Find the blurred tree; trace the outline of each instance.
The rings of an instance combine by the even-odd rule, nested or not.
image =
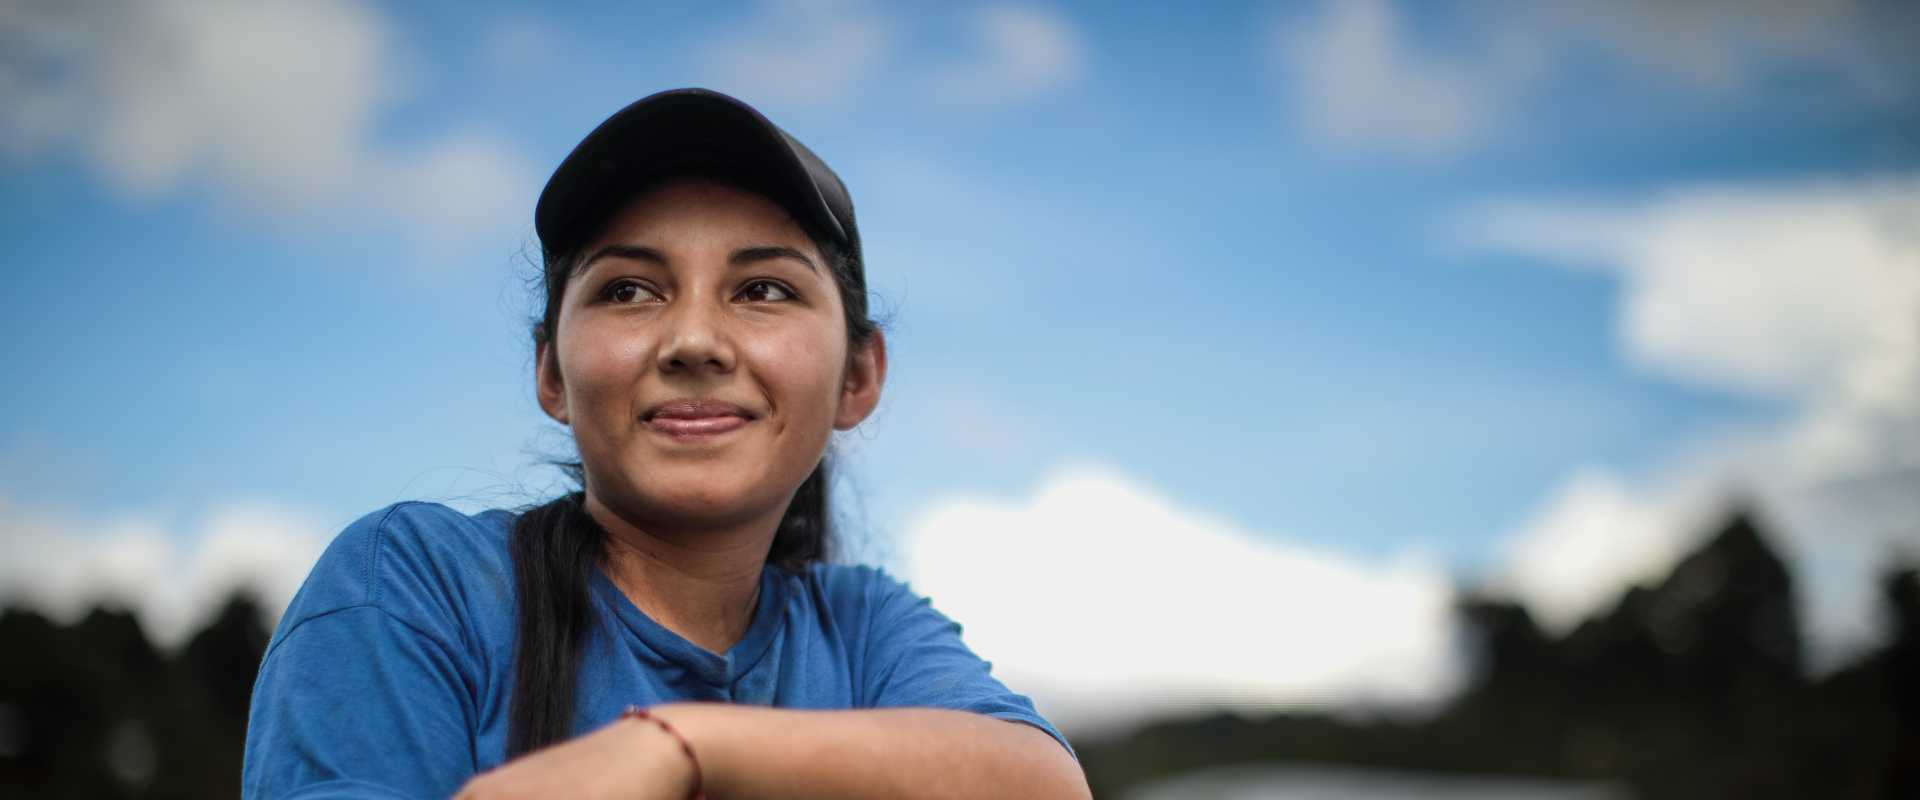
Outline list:
[[[252,682],[268,636],[257,601],[238,595],[178,653],[170,656],[155,649],[135,618],[125,611],[97,609],[72,626],[58,626],[36,613],[15,608],[0,612],[0,796],[47,798],[195,798],[236,796],[247,705]]]
[[[1523,606],[1501,598],[1465,592],[1455,608],[1474,677],[1450,707],[1426,721],[1356,720],[1314,715],[1281,715],[1255,721],[1226,715],[1200,721],[1151,725],[1124,740],[1076,742],[1097,795],[1114,797],[1139,782],[1201,767],[1262,760],[1622,782],[1639,797],[1920,797],[1920,582],[1911,568],[1888,577],[1883,594],[1894,624],[1889,645],[1816,683],[1807,680],[1794,580],[1756,516],[1740,509],[1724,519],[1704,542],[1654,585],[1629,588],[1613,607],[1584,621],[1561,639],[1546,635]]]
[[[1878,657],[1868,662],[1870,668],[1877,667],[1894,713],[1892,744],[1887,789],[1890,797],[1920,797],[1920,570],[1907,568],[1892,572],[1883,580],[1883,592],[1892,633],[1891,641]]]

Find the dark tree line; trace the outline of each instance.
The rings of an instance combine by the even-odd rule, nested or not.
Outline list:
[[[1882,600],[1895,625],[1888,644],[1815,681],[1806,674],[1793,579],[1752,517],[1737,513],[1656,586],[1630,588],[1613,607],[1557,639],[1542,630],[1523,606],[1501,598],[1467,595],[1456,609],[1470,640],[1475,679],[1443,712],[1419,722],[1354,721],[1321,715],[1279,715],[1257,720],[1225,713],[1198,721],[1152,725],[1121,740],[1076,743],[1098,796],[1108,797],[1155,778],[1203,767],[1266,761],[1303,762],[1452,773],[1512,775],[1616,783],[1640,797],[1920,798],[1920,577],[1909,567],[1882,579]]]
[[[0,613],[0,796],[27,798],[230,798],[239,794],[240,758],[252,682],[269,635],[258,603],[237,595],[175,654],[158,650],[128,611],[97,609],[70,627],[57,625],[36,612],[14,608]]]

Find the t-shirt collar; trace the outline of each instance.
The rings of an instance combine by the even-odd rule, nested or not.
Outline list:
[[[603,604],[618,622],[610,628],[616,633],[625,633],[629,645],[653,655],[656,659],[691,671],[710,685],[729,686],[751,670],[767,653],[783,622],[786,598],[780,569],[771,563],[763,565],[753,618],[744,637],[722,654],[712,653],[649,617],[636,606],[597,565],[592,572],[592,583]]]

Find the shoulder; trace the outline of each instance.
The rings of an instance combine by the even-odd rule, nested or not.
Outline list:
[[[859,564],[831,564],[815,563],[809,565],[805,579],[819,602],[827,605],[836,618],[846,621],[861,621],[869,632],[888,629],[906,617],[932,616],[942,623],[950,623],[949,619],[933,610],[931,599],[918,593],[909,581],[881,567]]]
[[[908,584],[883,568],[864,564],[833,564],[815,562],[809,564],[803,579],[823,597],[837,604],[855,604],[870,605],[902,593],[912,593]]]
[[[449,619],[475,607],[511,603],[512,572],[507,540],[516,514],[496,509],[469,515],[436,502],[403,501],[375,510],[350,523],[330,542],[281,620],[280,635],[306,620],[349,608],[376,607],[410,624]]]

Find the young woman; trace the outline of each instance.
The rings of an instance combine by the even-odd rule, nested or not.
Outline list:
[[[1067,741],[962,643],[959,626],[882,570],[831,564],[826,451],[831,432],[855,427],[877,406],[886,373],[884,338],[869,318],[859,238],[847,189],[821,159],[742,102],[707,90],[675,90],[640,99],[592,131],[558,167],[535,208],[544,255],[544,316],[533,326],[539,405],[574,434],[581,490],[532,509],[464,515],[439,504],[401,503],[360,518],[332,543],[283,617],[260,668],[249,724],[242,783],[247,797],[603,797],[640,798],[1085,797],[1088,789]]]

